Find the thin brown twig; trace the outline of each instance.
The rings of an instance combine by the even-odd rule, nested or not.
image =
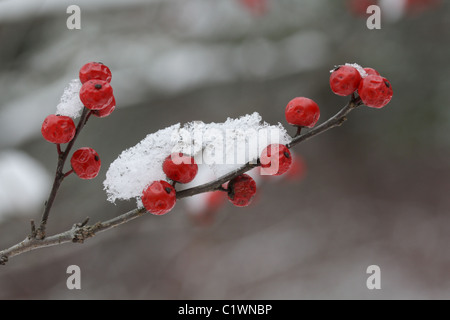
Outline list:
[[[21,242],[11,247],[0,252],[0,264],[5,264],[10,258],[33,250],[62,244],[71,242],[74,243],[82,243],[87,239],[93,237],[97,234],[106,231],[133,220],[145,214],[146,210],[143,208],[137,208],[111,219],[103,222],[98,222],[92,225],[87,225],[88,219],[80,223],[74,225],[71,229],[58,234],[40,239],[35,236],[29,236]],[[330,129],[339,126],[345,121],[348,114],[362,103],[359,98],[352,97],[351,101],[345,106],[335,115],[320,125],[301,135],[294,137],[287,147],[291,148],[296,145]],[[259,166],[259,160],[255,163],[248,163],[237,169],[211,182],[177,192],[177,199],[181,199],[187,197],[206,192],[221,190],[223,184],[237,176]]]

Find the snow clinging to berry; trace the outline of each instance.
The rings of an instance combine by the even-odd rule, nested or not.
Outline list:
[[[363,67],[356,63],[346,63],[345,65],[353,67],[359,72],[362,78],[366,77],[368,75],[366,71],[365,71]]]
[[[136,198],[138,206],[142,206],[140,199],[142,192],[152,181],[167,180],[162,168],[162,164],[167,156],[174,152],[180,152],[193,157],[201,170],[202,166],[208,166],[216,177],[226,174],[250,161],[256,161],[264,148],[270,144],[275,143],[286,144],[290,142],[291,138],[281,124],[273,125],[263,122],[261,116],[256,112],[250,115],[246,115],[236,119],[228,119],[222,123],[212,123],[206,124],[200,121],[191,122],[184,125],[176,124],[148,135],[135,146],[123,151],[119,156],[110,166],[106,174],[104,185],[109,201],[114,202],[118,199],[125,200]],[[196,178],[191,182],[190,186],[200,185]]]
[[[74,119],[78,118],[81,114],[84,106],[80,100],[79,95],[80,90],[82,85],[79,79],[72,79],[64,90],[59,103],[56,108],[56,114],[59,115],[68,116]]]
[[[355,68],[360,74],[362,78],[366,77],[368,75],[367,73],[362,66],[356,63],[345,63],[346,66],[350,66]],[[336,66],[335,69],[330,70],[330,73],[333,73],[338,66]]]

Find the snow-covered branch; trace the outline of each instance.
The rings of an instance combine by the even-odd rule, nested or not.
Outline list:
[[[145,208],[137,208],[112,219],[90,225],[87,224],[87,220],[82,223],[75,224],[71,229],[52,236],[48,236],[43,239],[39,239],[32,235],[28,236],[25,240],[8,248],[0,252],[0,264],[4,264],[11,258],[20,254],[34,250],[66,243],[82,243],[89,238],[93,237],[99,233],[109,230],[120,225],[131,221],[146,214]],[[287,146],[290,148],[332,128],[339,126],[345,121],[348,114],[357,107],[362,104],[361,100],[352,96],[350,102],[345,106],[335,115],[320,125],[303,134],[294,137]],[[202,193],[218,190],[223,184],[240,175],[258,166],[259,160],[249,162],[234,170],[218,178],[213,181],[177,192],[177,199],[181,199]]]

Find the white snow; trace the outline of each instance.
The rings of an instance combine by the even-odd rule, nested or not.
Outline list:
[[[164,159],[173,152],[181,152],[195,157],[196,163],[209,166],[215,177],[223,175],[237,168],[250,161],[255,161],[266,146],[272,143],[286,144],[292,140],[281,124],[273,125],[263,122],[261,117],[257,112],[237,119],[228,119],[223,123],[212,123],[206,124],[200,121],[187,123],[183,126],[177,124],[150,134],[135,146],[123,151],[111,165],[106,174],[104,185],[109,201],[114,202],[118,199],[125,200],[136,198],[138,202],[143,189],[153,181],[166,179],[162,166]]]
[[[104,186],[107,192],[109,201],[113,202],[117,199],[127,200],[128,199],[139,197],[145,186],[153,181],[165,179],[165,175],[162,170],[162,164],[165,158],[171,153],[173,146],[171,139],[172,135],[178,133],[181,124],[177,124],[158,131],[156,133],[150,134],[135,146],[122,152],[116,160],[112,162],[106,174],[106,178],[104,182]]]
[[[79,93],[82,85],[79,79],[72,79],[64,90],[59,103],[56,108],[56,114],[59,115],[68,116],[74,119],[78,118],[81,114],[84,106],[79,97]]]

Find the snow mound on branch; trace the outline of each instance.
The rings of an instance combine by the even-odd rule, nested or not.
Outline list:
[[[112,162],[106,174],[106,178],[104,182],[104,187],[107,192],[109,201],[113,202],[117,199],[127,200],[132,198],[139,197],[145,186],[151,182],[157,180],[165,180],[165,175],[162,169],[162,164],[164,160],[171,152],[173,145],[171,138],[174,133],[178,132],[181,124],[177,124],[158,131],[156,133],[150,134],[135,146],[123,151],[116,160]]]
[[[79,93],[82,85],[79,79],[74,79],[69,82],[68,86],[64,90],[63,95],[62,95],[59,103],[56,108],[56,114],[59,115],[68,116],[74,119],[78,118],[81,114],[84,106],[81,101],[79,97]]]
[[[249,162],[256,162],[262,150],[268,145],[274,143],[288,144],[292,139],[281,124],[273,125],[263,122],[261,116],[256,112],[250,115],[246,115],[236,119],[228,118],[224,123],[212,123],[206,124],[200,121],[191,122],[184,125],[176,124],[148,135],[135,146],[123,151],[116,160],[112,162],[106,174],[104,185],[109,201],[114,202],[118,199],[125,200],[136,198],[138,205],[142,205],[140,199],[141,194],[145,187],[153,181],[167,179],[162,169],[162,164],[165,158],[174,152],[181,152],[194,157],[196,162],[200,167],[204,165],[209,166],[215,177],[221,176]],[[200,183],[194,179],[193,184]]]

